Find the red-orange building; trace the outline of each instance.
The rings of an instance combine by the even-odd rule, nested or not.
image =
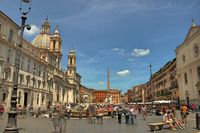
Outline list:
[[[115,104],[120,103],[120,97],[121,91],[117,89],[110,89],[109,92],[106,90],[95,90],[95,95],[94,102],[97,103],[104,103],[106,98],[107,98],[108,92],[109,94],[110,95],[112,99],[112,103]]]
[[[107,91],[105,90],[95,90],[95,95],[94,102],[97,103],[104,103],[107,96]]]

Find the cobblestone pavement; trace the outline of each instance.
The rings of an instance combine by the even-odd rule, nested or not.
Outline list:
[[[147,120],[143,120],[141,116],[139,115],[137,119],[137,120],[136,124],[132,125],[125,125],[124,122],[124,117],[122,122],[123,123],[119,125],[116,118],[114,119],[105,118],[103,124],[99,124],[95,123],[91,124],[88,124],[88,121],[85,119],[80,119],[82,120],[77,119],[73,119],[67,120],[67,128],[66,133],[146,133],[151,132],[148,126],[147,125],[152,122],[160,122],[162,119],[162,117],[153,115],[154,116],[148,116]],[[51,120],[46,118],[35,118],[28,116],[27,118],[23,119],[18,119],[18,127],[21,128],[20,133],[52,133],[53,131],[53,125]],[[184,129],[183,130],[179,129],[177,131],[173,131],[168,128],[168,126],[165,126],[163,130],[157,131],[154,132],[157,133],[169,133],[173,132],[180,133],[196,133],[200,132],[194,127],[196,127],[195,122],[195,114],[191,113],[188,118],[188,121],[189,125]],[[4,115],[3,119],[0,119],[0,133],[2,133],[6,125],[7,121],[7,116]]]

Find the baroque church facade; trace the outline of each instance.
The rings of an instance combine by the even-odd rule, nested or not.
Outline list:
[[[179,88],[180,88],[179,95],[180,100],[186,103],[189,105],[192,103],[199,104],[200,100],[200,26],[195,24],[193,19],[193,23],[189,30],[186,37],[182,43],[176,48],[177,68],[177,76]]]
[[[68,53],[68,65],[66,70],[62,69],[60,65],[62,57],[62,41],[57,25],[52,35],[50,32],[51,27],[47,17],[42,26],[41,33],[36,36],[32,42],[32,43],[24,39],[21,52],[21,57],[19,75],[18,81],[17,104],[27,107],[32,106],[36,108],[40,107],[45,109],[48,106],[57,105],[55,104],[77,103],[79,100],[79,88],[81,80],[81,76],[76,72],[76,55],[73,49]],[[0,103],[3,103],[8,110],[10,106],[11,93],[13,86],[13,74],[15,58],[15,54],[21,39],[18,33],[20,27],[10,18],[2,12],[0,12]]]

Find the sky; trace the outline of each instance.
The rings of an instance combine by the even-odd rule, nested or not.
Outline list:
[[[89,88],[100,89],[106,89],[107,73],[107,68],[109,65],[110,71],[110,86],[114,89],[119,89],[125,92],[133,86],[147,82],[150,77],[150,72],[149,65],[152,64],[152,69],[153,73],[159,70],[166,63],[176,57],[175,51],[177,46],[181,44],[186,36],[188,31],[192,24],[192,19],[195,20],[196,25],[200,25],[200,0],[56,0],[32,0],[30,13],[27,16],[27,23],[32,24],[32,30],[29,32],[26,31],[24,36],[27,40],[32,41],[36,35],[40,33],[41,26],[47,16],[51,25],[51,33],[55,30],[57,24],[62,38],[62,51],[63,55],[61,65],[63,69],[67,69],[67,56],[72,47],[75,51],[77,60],[77,72],[82,76],[81,81],[83,85]],[[20,0],[0,0],[0,9],[19,25],[21,22],[19,8],[20,4]],[[23,5],[23,9],[27,9],[27,5]]]

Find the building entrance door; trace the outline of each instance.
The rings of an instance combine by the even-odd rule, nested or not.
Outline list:
[[[24,94],[24,106],[27,107],[28,99],[28,93],[26,91]]]

